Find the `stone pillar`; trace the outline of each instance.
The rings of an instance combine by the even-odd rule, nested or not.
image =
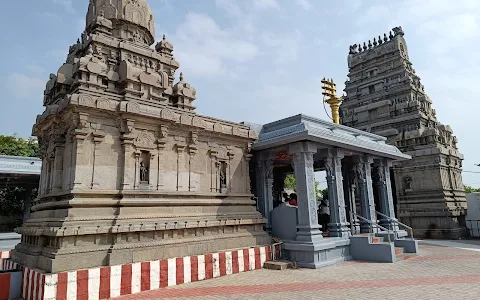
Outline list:
[[[358,191],[360,198],[361,216],[366,219],[376,223],[376,217],[374,199],[372,182],[371,173],[371,164],[373,163],[373,159],[367,155],[363,155],[355,157],[355,169],[357,178],[358,186]],[[360,233],[366,233],[370,232],[371,225],[367,222],[361,219],[360,220]]]
[[[268,231],[271,231],[271,213],[273,209],[273,169],[274,168],[272,160],[269,159],[264,162],[265,168],[265,184],[263,185],[264,189],[265,209],[265,215],[268,220],[266,227]]]
[[[53,171],[53,192],[57,192],[61,191],[62,187],[63,171],[64,146],[62,145],[57,145],[55,148],[54,153],[55,153],[52,173]]]
[[[140,183],[140,160],[141,152],[139,151],[135,151],[134,154],[134,176],[134,189],[139,189]]]
[[[124,161],[123,168],[123,173],[122,188],[123,190],[134,189],[135,187],[135,177],[136,169],[135,162],[133,154],[134,154],[134,147],[133,143],[134,137],[126,135],[124,135],[122,139],[122,144],[124,157],[123,160]]]
[[[313,155],[318,151],[315,145],[308,142],[302,142],[291,145],[289,151],[293,156],[294,172],[295,172],[298,209],[298,220],[296,241],[306,243],[314,243],[323,239],[318,222],[316,197],[315,192],[315,181],[313,163]]]
[[[357,215],[357,210],[355,198],[355,175],[353,170],[351,164],[344,164],[342,168],[343,176],[343,186],[345,202],[348,209],[347,217],[350,224],[351,233],[354,234],[361,232],[360,231]]]
[[[198,151],[196,146],[194,145],[190,145],[188,150],[189,154],[189,183],[188,190],[191,191],[196,191],[197,189],[197,180],[192,175],[195,175],[195,171],[194,167],[195,163],[195,156]]]
[[[245,154],[245,160],[244,167],[245,173],[244,171],[245,177],[245,193],[250,194],[251,194],[250,172],[249,171],[250,162],[253,155],[249,154]]]
[[[157,173],[153,171],[157,169],[158,169],[156,157],[155,153],[154,153],[151,151],[149,151],[149,157],[150,159],[148,173],[149,178],[148,185],[150,190],[153,190],[156,185],[157,179]],[[155,182],[155,186],[154,184]]]
[[[232,166],[232,162],[234,158],[234,154],[233,151],[229,150],[227,153],[228,160],[227,163],[227,168],[226,181],[228,192],[230,193],[232,192],[232,188],[233,176],[231,168]]]
[[[387,159],[383,159],[379,160],[375,160],[374,177],[374,185],[377,190],[379,198],[379,211],[390,218],[395,219],[393,199],[390,177],[390,168],[389,163]],[[380,225],[388,229],[394,230],[395,222],[385,217],[380,215]]]
[[[186,144],[181,142],[178,142],[175,146],[175,148],[177,152],[177,191],[184,191],[188,190],[188,172],[185,167],[185,155],[184,151],[186,146]]]
[[[351,234],[348,225],[346,214],[346,208],[343,189],[342,168],[341,160],[343,159],[344,155],[343,150],[337,149],[328,149],[323,153],[326,172],[327,174],[328,194],[330,213],[329,234],[330,237],[349,237]]]
[[[163,166],[162,162],[164,161],[165,157],[165,151],[164,153],[166,142],[166,138],[161,138],[157,140],[157,148],[158,152],[157,159],[157,190],[164,190],[165,188],[164,176],[162,176],[162,172]]]
[[[81,181],[81,172],[79,169],[81,162],[82,164],[83,148],[83,144],[86,138],[87,133],[81,132],[77,132],[73,134],[73,144],[71,164],[70,168],[71,170],[70,179],[71,189],[74,190],[78,189],[82,189],[82,185],[87,184]]]
[[[217,181],[218,176],[217,172],[218,168],[217,165],[217,161],[218,151],[214,148],[210,149],[211,167],[210,165],[211,172],[210,177],[211,175],[211,192],[217,192],[218,190],[218,186],[217,188],[218,183],[218,179]]]
[[[104,139],[105,135],[98,133],[94,133],[93,135],[94,149],[92,163],[92,172],[91,189],[97,188],[99,185],[98,181],[101,171],[98,171],[98,163],[100,162],[101,156],[100,146]]]
[[[268,215],[267,210],[265,194],[266,188],[265,189],[266,183],[266,174],[264,166],[265,166],[265,162],[262,160],[257,158],[255,162],[256,172],[256,185],[255,196],[258,198],[257,203],[257,207],[258,211],[262,213],[263,217],[268,219]]]

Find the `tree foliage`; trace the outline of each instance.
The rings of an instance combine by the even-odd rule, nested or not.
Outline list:
[[[285,179],[284,184],[285,189],[294,190],[296,189],[296,180],[293,174],[288,174]],[[322,198],[328,195],[328,193],[327,189],[321,190],[323,189],[319,189],[319,182],[317,181],[315,181],[315,192],[317,200],[319,197]]]
[[[465,185],[465,192],[467,193],[471,193],[480,192],[480,188],[474,188],[470,186]]]
[[[20,156],[27,157],[39,157],[39,147],[38,143],[35,139],[31,138],[27,139],[19,138],[15,135],[9,136],[0,135],[0,155]]]
[[[0,218],[5,218],[6,222],[0,222],[0,231],[10,231],[21,224],[23,219],[23,212],[25,192],[24,187],[7,185],[0,187]],[[11,136],[6,136],[0,135],[0,155],[31,157],[39,157],[39,146],[36,140],[32,138],[28,139],[24,139],[20,138],[15,135]],[[34,190],[32,196],[35,196],[37,190]]]

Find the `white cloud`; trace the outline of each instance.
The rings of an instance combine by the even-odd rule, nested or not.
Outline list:
[[[31,98],[38,99],[43,93],[45,87],[46,81],[36,76],[31,76],[19,73],[13,73],[8,76],[7,81],[7,88],[9,89],[13,96],[20,98]]]
[[[220,28],[218,24],[213,19],[206,15],[193,13],[189,13],[186,18],[185,22],[178,27],[172,39],[175,46],[175,54],[182,65],[186,72],[195,75],[217,75],[225,73],[227,70],[226,66],[229,62],[240,63],[244,63],[253,59],[259,52],[258,47],[253,43],[238,35],[234,34],[229,30]]]
[[[296,4],[304,9],[304,10],[308,11],[313,9],[313,6],[310,0],[296,0]]]
[[[390,15],[390,12],[389,7],[383,4],[379,4],[381,5],[375,5],[368,7],[368,8],[365,12],[361,14],[357,20],[358,23],[361,24],[372,23],[377,22]]]
[[[62,7],[68,12],[71,13],[75,13],[72,0],[52,0],[53,3]]]
[[[270,32],[266,32],[261,35],[261,40],[264,45],[270,48],[269,50],[274,52],[275,55],[273,59],[274,63],[286,63],[298,60],[301,42],[301,34],[298,30],[294,32],[289,34],[282,33],[276,34]]]
[[[278,2],[277,4],[276,0],[255,0],[253,3],[255,8],[260,9],[278,9],[279,7]]]

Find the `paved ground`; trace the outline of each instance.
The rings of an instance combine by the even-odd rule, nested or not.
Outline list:
[[[280,271],[266,270],[261,270],[232,275],[220,278],[122,297],[116,299],[120,300],[135,299],[214,300],[233,299],[253,299],[257,300],[266,299],[340,299],[344,300],[363,299],[470,299],[478,298],[480,294],[480,242],[467,242],[430,241],[420,243],[421,255],[393,264],[367,263],[357,262],[346,262],[316,270],[302,269]]]

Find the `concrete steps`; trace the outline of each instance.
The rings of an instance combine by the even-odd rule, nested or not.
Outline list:
[[[350,237],[350,253],[354,260],[359,260],[377,262],[381,262],[394,263],[394,262],[410,258],[418,252],[418,245],[417,241],[410,239],[396,239],[392,236],[390,236],[390,242],[388,242],[388,235],[386,236],[381,234],[373,236],[370,234],[362,234]]]

